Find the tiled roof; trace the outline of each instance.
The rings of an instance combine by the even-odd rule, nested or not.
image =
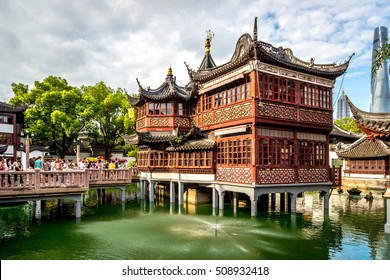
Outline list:
[[[334,124],[333,127],[332,131],[330,132],[330,136],[340,137],[345,138],[354,139],[356,140],[360,138],[361,136],[348,131],[344,130],[338,126]]]
[[[214,140],[206,139],[203,139],[199,140],[191,140],[186,142],[182,145],[174,147],[169,147],[165,150],[170,151],[179,151],[198,150],[208,150],[212,149],[215,145],[215,141]]]
[[[208,70],[216,67],[216,65],[210,53],[206,53],[203,59],[199,68],[199,70]]]
[[[4,102],[0,102],[0,112],[9,113],[20,113],[25,111],[27,107],[28,106],[19,106],[13,107],[10,105]]]
[[[180,131],[180,125],[175,130],[167,131],[159,131],[141,132],[137,132],[132,135],[121,135],[126,144],[138,145],[144,143],[152,143],[165,142],[174,141],[177,136],[182,136],[182,138],[185,142],[189,137],[194,138],[205,138],[205,136],[198,127],[194,126],[186,133]]]
[[[365,135],[358,140],[346,148],[342,150],[336,151],[337,155],[342,158],[368,158],[389,157],[390,153],[389,143],[383,141],[378,139],[372,140],[367,139]]]
[[[139,144],[143,142],[148,143],[167,142],[171,141],[177,136],[174,132],[170,131],[168,132],[141,132],[131,135],[123,135],[122,137],[124,140],[126,144],[131,144],[135,145]]]
[[[345,97],[347,102],[349,106],[357,124],[362,130],[368,134],[368,138],[383,137],[390,137],[390,113],[375,113],[363,111],[354,106],[350,99],[346,95]]]
[[[278,65],[286,68],[330,79],[335,79],[345,73],[348,67],[353,54],[344,63],[340,64],[333,63],[327,64],[315,64],[313,58],[309,61],[304,61],[294,56],[291,49],[281,47],[277,48],[268,43],[261,41],[253,40],[249,34],[243,34],[236,43],[236,48],[230,61],[220,66],[209,69],[198,69],[198,71],[192,70],[187,66],[188,73],[192,81],[201,82],[205,82],[230,71],[238,67],[247,63],[256,57],[258,59],[263,62],[274,65]],[[256,53],[255,55],[254,49],[256,49]]]

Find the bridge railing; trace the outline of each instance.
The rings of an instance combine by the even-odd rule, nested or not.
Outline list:
[[[111,184],[118,183],[131,183],[133,174],[133,169],[124,168],[122,169],[88,169],[87,171],[89,175],[89,181],[91,185]]]
[[[70,187],[89,188],[89,183],[87,173],[85,170],[74,170],[52,171],[30,170],[25,171],[12,171],[0,172],[0,190],[13,189],[28,189],[51,188]]]
[[[95,169],[73,170],[49,171],[38,170],[16,171],[8,171],[0,172],[0,190],[25,189],[56,188],[64,188],[68,187],[81,188],[89,188],[90,185],[105,185],[118,183],[119,184],[131,183],[133,176],[137,176],[138,172],[138,168],[128,168],[124,169]]]

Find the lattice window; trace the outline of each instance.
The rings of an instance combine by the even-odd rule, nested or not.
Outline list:
[[[377,160],[373,159],[369,159],[361,160],[352,159],[346,161],[346,172],[355,173],[372,173],[377,174],[384,173],[386,170],[386,161],[382,159]]]
[[[306,167],[313,166],[326,166],[327,156],[327,150],[326,148],[327,146],[325,142],[317,142],[303,141],[299,141],[298,144],[298,164],[301,166],[308,166]]]
[[[228,138],[218,142],[217,145],[217,163],[220,165],[247,165],[251,163],[251,139],[239,139],[235,138],[235,139]]]
[[[258,165],[261,166],[273,167],[288,166],[294,165],[294,140],[283,139],[273,138],[259,138],[258,141],[259,148]]]
[[[331,89],[323,87],[317,85],[302,83],[300,86],[301,98],[300,102],[304,105],[321,108],[325,108],[327,109],[331,108]]]
[[[13,124],[13,116],[9,115],[0,115],[0,123],[11,124]]]
[[[275,76],[262,73],[260,73],[259,78],[260,94],[262,99],[274,100],[291,103],[295,103],[295,81],[288,79]]]

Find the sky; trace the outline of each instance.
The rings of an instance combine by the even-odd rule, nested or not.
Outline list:
[[[7,102],[13,97],[11,83],[21,83],[33,87],[34,81],[41,81],[51,75],[66,79],[71,86],[94,85],[102,81],[113,89],[121,88],[130,93],[138,93],[137,78],[144,87],[156,88],[164,82],[168,67],[172,67],[177,83],[182,86],[190,82],[184,62],[194,69],[199,67],[204,55],[204,44],[207,30],[211,30],[215,35],[211,43],[211,54],[217,66],[228,62],[233,54],[237,40],[244,33],[253,34],[254,17],[258,17],[258,39],[270,43],[276,47],[290,48],[297,57],[308,62],[313,57],[316,63],[342,63],[355,53],[346,74],[337,79],[333,91],[335,101],[343,89],[357,107],[369,112],[371,73],[372,41],[375,28],[379,26],[390,28],[390,6],[387,0],[329,0],[325,1],[311,0],[229,0],[216,1],[198,0],[49,0],[0,0],[0,101]]]

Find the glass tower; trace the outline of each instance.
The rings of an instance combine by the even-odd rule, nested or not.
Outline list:
[[[382,64],[380,69],[376,73],[372,75],[371,80],[371,101],[370,112],[390,112],[390,96],[389,87],[388,60],[385,60]],[[383,46],[388,43],[388,28],[382,26],[375,28],[373,41],[372,62],[375,62],[377,50]]]
[[[336,119],[339,120],[343,118],[344,118],[350,117],[350,110],[347,102],[345,98],[345,94],[344,89],[340,97],[337,102],[337,112]]]

